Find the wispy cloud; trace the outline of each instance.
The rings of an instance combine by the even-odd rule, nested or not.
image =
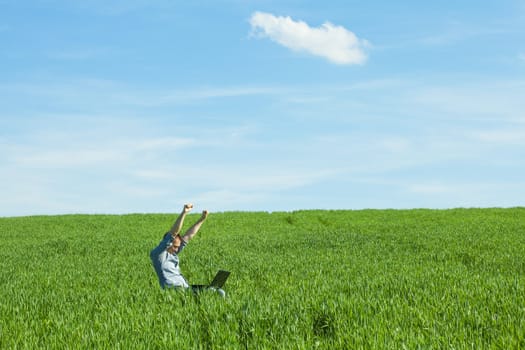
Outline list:
[[[368,59],[364,48],[368,45],[367,41],[359,38],[352,32],[341,26],[337,26],[327,22],[317,28],[311,27],[306,23],[302,21],[294,21],[291,17],[276,16],[270,13],[256,12],[251,15],[250,22],[253,33],[262,37],[267,37],[283,46],[293,50],[307,52],[314,55],[323,57],[336,64],[362,64]]]
[[[165,211],[184,199],[204,202],[211,209],[267,209],[271,198],[282,198],[281,209],[322,205],[321,201],[314,203],[312,193],[321,187],[326,203],[337,200],[340,206],[393,206],[393,202],[376,202],[374,191],[394,189],[395,193],[406,195],[403,205],[452,205],[497,204],[488,195],[475,201],[477,187],[468,192],[459,192],[466,179],[430,177],[431,170],[465,163],[473,166],[466,174],[475,175],[481,168],[476,164],[505,166],[511,174],[524,140],[525,106],[520,99],[525,83],[519,80],[499,81],[474,81],[454,83],[384,79],[328,85],[281,85],[261,87],[223,86],[184,89],[177,86],[167,92],[159,87],[138,87],[115,81],[83,81],[52,84],[47,91],[44,83],[0,86],[3,93],[16,92],[27,98],[21,100],[69,101],[80,113],[37,111],[31,118],[11,108],[3,116],[13,115],[12,122],[0,119],[0,180],[4,183],[17,183],[10,188],[10,197],[25,198],[17,203],[18,212],[104,212]],[[234,113],[242,117],[230,119],[231,111],[216,111],[217,122],[202,118],[190,108],[184,113],[175,112],[182,101],[206,102],[210,99],[238,97],[236,105],[241,105],[252,95],[265,97],[270,103],[254,108],[251,100]],[[315,98],[316,106],[312,102],[305,106],[289,103],[294,97]],[[0,211],[14,214],[13,203],[0,200]],[[34,194],[50,198],[48,202],[26,204]],[[162,109],[137,108],[143,104],[170,107],[163,113]],[[517,197],[517,186],[507,190],[509,201]],[[358,179],[376,179],[379,184],[363,183]],[[39,182],[26,174],[39,173]],[[380,92],[370,100],[369,91]],[[92,114],[89,104],[97,106]]]
[[[106,48],[98,47],[85,47],[81,48],[75,48],[59,50],[51,51],[46,52],[45,55],[49,58],[56,60],[71,61],[78,61],[98,59],[104,58],[111,55],[115,54],[117,52],[115,50]]]
[[[442,195],[446,194],[457,193],[457,191],[462,189],[462,186],[453,186],[448,184],[432,183],[420,183],[408,185],[408,191],[416,193],[426,195]]]
[[[276,87],[252,86],[231,86],[229,87],[199,87],[191,89],[182,89],[172,90],[164,92],[158,91],[151,95],[143,94],[141,96],[146,96],[147,100],[142,97],[143,105],[163,105],[173,103],[189,103],[208,99],[227,98],[234,97],[270,95],[277,95],[286,92],[285,89]],[[135,96],[134,101],[141,101],[140,96]]]
[[[146,0],[115,0],[110,2],[101,0],[84,0],[82,1],[74,1],[64,2],[64,4],[83,11],[86,11],[109,16],[115,16],[122,15],[127,13],[146,9],[150,10],[157,9],[165,11],[173,7],[173,3],[168,0],[157,0],[154,2]]]
[[[472,81],[460,84],[448,85],[437,85],[422,86],[419,91],[415,91],[409,96],[412,106],[417,107],[426,106],[426,110],[441,114],[446,118],[459,118],[463,120],[495,120],[515,122],[525,122],[525,115],[522,110],[525,110],[525,101],[522,97],[525,93],[525,82],[518,80],[510,80],[490,81],[487,80],[483,81]]]
[[[470,136],[476,140],[482,142],[500,145],[525,145],[525,129],[503,129],[497,130],[491,129],[493,130],[477,131],[470,133]]]
[[[61,81],[57,78],[53,81],[23,82],[0,83],[0,93],[13,97],[12,102],[17,99],[50,105],[64,107],[73,106],[77,109],[93,110],[108,111],[108,108],[116,107],[122,109],[129,107],[159,107],[172,105],[191,104],[200,102],[204,100],[240,97],[282,95],[293,91],[292,87],[266,86],[202,86],[180,87],[142,87],[130,85],[117,81],[98,79],[71,79],[67,81]]]
[[[50,150],[40,151],[33,149],[31,153],[17,156],[14,160],[18,166],[27,166],[33,168],[72,168],[81,166],[86,167],[97,165],[111,164],[122,159],[122,154],[114,150],[100,149],[95,149],[91,150],[87,149],[67,150]]]
[[[27,204],[23,212],[41,213],[96,212],[131,212],[145,209],[157,211],[169,210],[174,201],[190,200],[206,202],[209,209],[233,209],[251,206],[285,191],[291,191],[325,182],[334,176],[333,171],[326,168],[312,169],[310,162],[287,162],[288,166],[277,166],[287,160],[280,159],[278,146],[258,144],[245,136],[263,132],[242,122],[234,126],[200,125],[189,120],[181,129],[178,123],[161,118],[106,118],[102,125],[96,120],[73,117],[49,117],[41,123],[36,117],[22,123],[15,133],[0,137],[0,164],[3,168],[0,178],[4,183],[16,183],[10,194],[19,198],[29,198],[31,194],[50,198],[47,202]],[[0,211],[13,205],[0,201]],[[39,182],[25,174],[39,174]],[[133,208],[139,198],[141,205]],[[21,210],[23,203],[19,202],[17,210]],[[171,132],[185,136],[170,136]],[[260,155],[267,153],[271,154],[266,157]]]
[[[425,202],[430,202],[435,203],[434,207],[442,207],[446,208],[455,207],[488,207],[495,206],[494,198],[500,196],[507,199],[500,199],[497,206],[513,206],[520,205],[521,201],[516,199],[523,193],[524,183],[519,181],[495,182],[488,181],[460,182],[441,182],[437,181],[421,182],[405,185],[408,192],[417,196]]]
[[[492,26],[482,26],[474,25],[457,21],[449,21],[443,24],[443,27],[440,32],[428,35],[420,38],[419,42],[424,45],[433,46],[439,46],[450,45],[473,39],[473,38],[482,37],[489,35],[495,35],[502,34],[506,32],[504,28]]]
[[[167,149],[171,150],[186,147],[188,147],[197,143],[196,139],[188,138],[162,137],[164,138],[146,139],[134,144],[135,148],[145,150],[150,150],[161,149],[165,150]]]
[[[41,135],[35,135],[32,143],[26,145],[18,144],[10,144],[6,141],[2,142],[5,148],[4,157],[12,164],[26,168],[61,169],[72,169],[103,167],[116,169],[124,165],[129,166],[135,163],[137,159],[143,160],[147,159],[158,158],[171,152],[190,147],[196,144],[196,140],[188,137],[180,138],[175,137],[135,138],[132,134],[126,138],[112,138],[106,135],[93,138],[91,134],[95,131],[73,131],[63,130],[62,132],[54,131],[43,131]],[[114,123],[118,122],[117,118]]]

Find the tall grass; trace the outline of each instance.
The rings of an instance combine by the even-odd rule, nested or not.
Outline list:
[[[225,286],[228,295],[225,300],[212,293],[199,295],[160,290],[148,254],[175,220],[176,214],[90,215],[47,216],[0,219],[0,349],[64,348],[81,349],[91,348],[144,349],[168,348],[206,349],[525,349],[525,208],[505,209],[397,210],[262,212],[240,212],[212,213],[199,234],[181,254],[181,266],[190,283],[206,283],[220,268],[233,272]],[[192,215],[187,218],[188,225],[198,217]]]

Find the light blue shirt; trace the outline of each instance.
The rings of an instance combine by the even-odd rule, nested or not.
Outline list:
[[[163,288],[170,287],[175,288],[180,287],[188,289],[189,285],[181,273],[179,265],[179,259],[178,255],[188,243],[181,239],[181,244],[177,252],[173,254],[169,253],[167,250],[172,244],[173,238],[170,232],[167,232],[157,247],[150,252],[150,256],[154,268],[158,276],[160,285]]]

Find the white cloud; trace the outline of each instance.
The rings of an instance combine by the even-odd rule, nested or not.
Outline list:
[[[358,38],[355,34],[341,26],[337,26],[327,22],[320,27],[316,28],[311,27],[306,23],[302,21],[295,21],[289,17],[275,16],[271,14],[262,12],[255,12],[250,19],[250,23],[254,32],[263,37],[267,37],[280,44],[295,51],[304,51],[314,55],[323,57],[336,64],[362,64],[366,61],[367,57],[364,49],[367,45],[367,41]]]

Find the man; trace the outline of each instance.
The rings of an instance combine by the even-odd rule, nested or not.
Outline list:
[[[186,289],[191,287],[182,275],[179,264],[179,253],[185,248],[187,244],[197,233],[208,216],[208,211],[204,210],[199,220],[187,230],[182,238],[179,233],[183,225],[186,214],[190,212],[193,207],[193,204],[185,204],[182,211],[170,230],[164,236],[159,245],[150,252],[150,256],[154,268],[158,276],[161,288],[181,288]],[[225,292],[221,289],[216,290],[221,296],[225,296]],[[197,287],[191,289],[195,292],[199,291]]]

